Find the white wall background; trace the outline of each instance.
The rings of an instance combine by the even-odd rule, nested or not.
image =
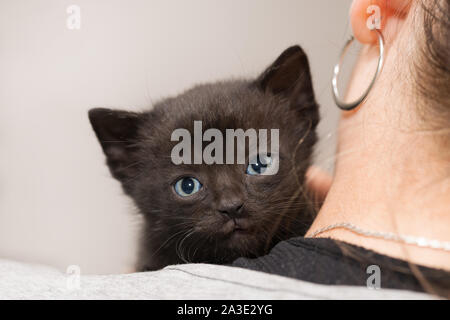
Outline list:
[[[317,97],[321,105],[323,119],[319,129],[322,140],[317,151],[317,162],[327,169],[331,168],[334,149],[334,133],[338,112],[331,99],[330,86],[332,67],[349,32],[347,15],[351,0],[177,0],[0,0],[0,257],[55,265],[63,270],[70,264],[78,264],[84,273],[112,273],[128,271],[133,266],[136,247],[136,238],[139,222],[128,199],[122,194],[118,183],[110,177],[100,148],[88,123],[87,110],[95,106],[144,109],[163,96],[176,94],[196,83],[232,77],[255,76],[287,47],[298,42],[309,55]],[[66,8],[73,3],[81,8],[81,30],[68,30]]]

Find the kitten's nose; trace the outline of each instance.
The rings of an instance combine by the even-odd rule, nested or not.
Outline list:
[[[233,200],[235,201],[230,201],[222,202],[219,207],[218,210],[221,214],[229,216],[231,218],[239,216],[242,212],[243,206],[243,202],[240,200]]]

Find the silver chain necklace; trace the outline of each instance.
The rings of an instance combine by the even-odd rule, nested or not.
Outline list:
[[[424,237],[420,237],[405,235],[399,235],[394,233],[388,232],[371,231],[365,230],[350,223],[346,222],[341,222],[330,225],[315,231],[310,235],[311,239],[322,233],[333,229],[342,228],[349,230],[357,234],[369,237],[378,238],[393,241],[399,242],[420,247],[448,251],[446,252],[450,252],[450,242],[441,241],[432,239],[428,239]]]

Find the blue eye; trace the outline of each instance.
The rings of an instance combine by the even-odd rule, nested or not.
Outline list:
[[[265,173],[268,168],[272,165],[272,159],[271,155],[267,154],[268,155],[258,155],[257,154],[256,159],[252,159],[255,161],[250,161],[250,162],[247,168],[246,173],[250,175],[261,175]]]
[[[183,197],[187,197],[192,195],[196,193],[202,188],[202,184],[195,178],[191,177],[185,177],[180,179],[175,183],[174,188],[177,194]]]

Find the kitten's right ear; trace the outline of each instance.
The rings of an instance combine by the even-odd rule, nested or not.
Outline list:
[[[134,177],[134,169],[132,165],[137,161],[136,156],[138,136],[138,129],[142,120],[142,115],[134,112],[121,111],[102,108],[90,109],[88,115],[92,126],[106,156],[108,165],[113,176],[122,182],[126,179]]]

